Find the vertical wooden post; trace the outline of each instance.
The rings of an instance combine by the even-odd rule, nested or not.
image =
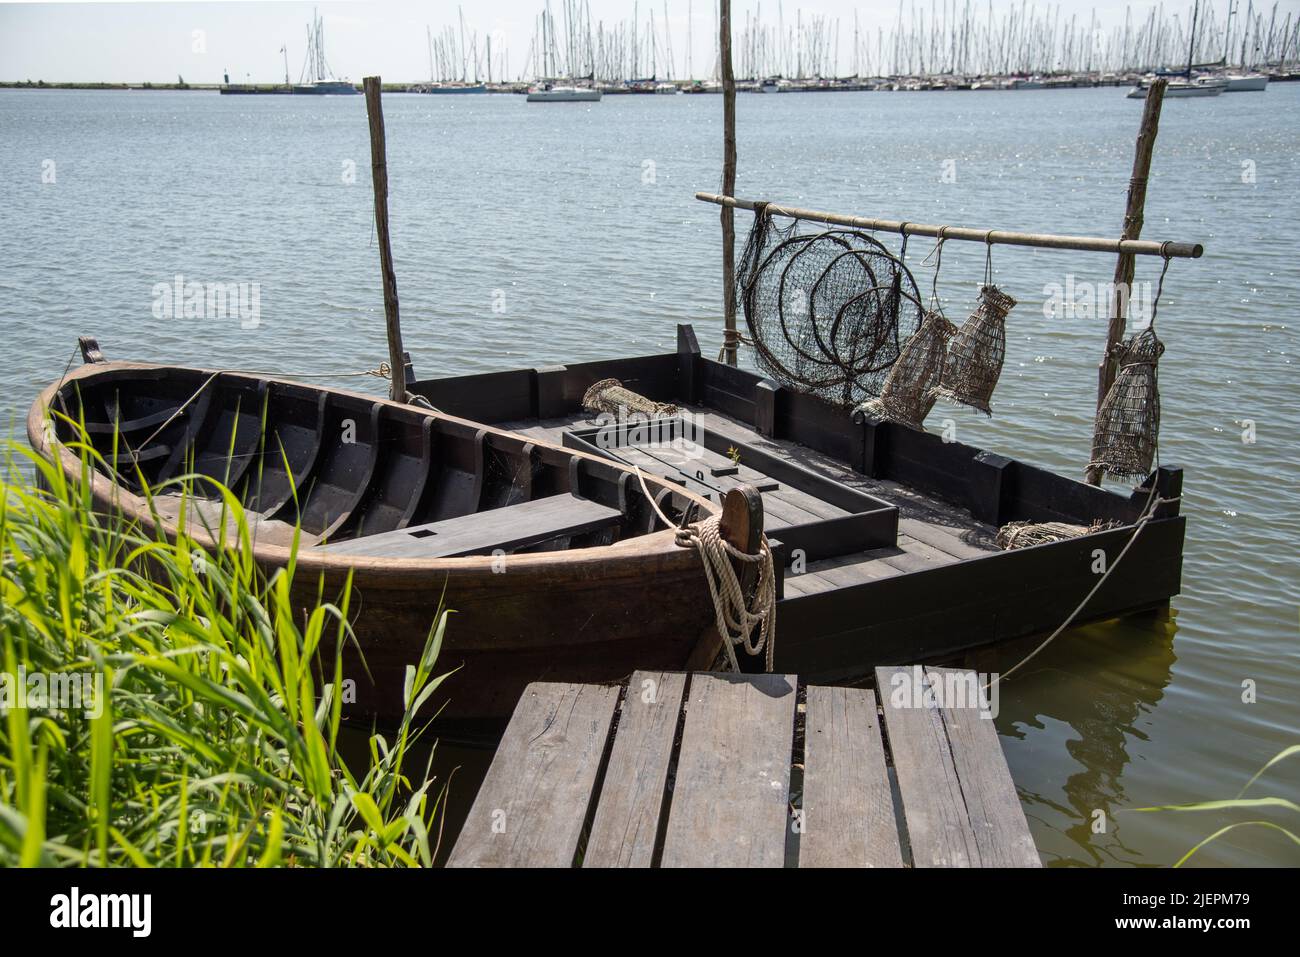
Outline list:
[[[1144,223],[1144,208],[1152,157],[1167,80],[1159,78],[1152,82],[1148,90],[1136,146],[1121,240],[1138,240]],[[1126,312],[1135,273],[1135,258],[1133,254],[1121,252],[1118,257],[1114,277],[1114,308],[1109,324],[1105,351],[1098,368],[1098,391],[1096,407],[1100,409],[1114,381],[1117,369],[1114,352],[1122,342],[1126,331]],[[1101,469],[1088,469],[1085,480],[1091,485],[1099,485],[1102,477]],[[1094,449],[1092,457],[1095,461],[1098,450]]]
[[[720,48],[720,64],[723,92],[724,122],[724,146],[722,192],[727,196],[734,196],[736,173],[736,129],[735,106],[736,90],[733,69],[730,19],[731,9],[730,0],[720,0],[719,34]],[[734,225],[734,211],[732,207],[723,205],[721,211],[723,250],[724,317],[724,358],[727,365],[737,366],[738,334],[736,324]]]
[[[364,77],[363,84],[369,122],[376,230],[379,244],[391,381],[390,394],[394,401],[406,402],[405,365],[401,336],[397,288],[391,253],[388,214],[388,185],[385,137],[381,98],[381,77]]]

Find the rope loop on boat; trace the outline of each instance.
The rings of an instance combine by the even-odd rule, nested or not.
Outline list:
[[[758,552],[752,555],[742,552],[723,539],[720,530],[720,516],[715,515],[677,530],[677,545],[694,548],[700,553],[715,612],[715,624],[722,639],[731,670],[740,671],[735,648],[739,645],[750,656],[765,655],[765,670],[770,673],[773,666],[776,605],[774,568],[771,551],[765,536],[761,538]],[[731,559],[758,566],[759,577],[752,606],[748,605]]]
[[[676,527],[676,544],[693,548],[700,554],[715,614],[715,624],[732,671],[740,672],[735,647],[740,646],[751,656],[764,655],[765,670],[770,673],[773,667],[776,624],[775,566],[772,551],[765,535],[761,535],[757,552],[751,555],[734,547],[723,538],[720,529],[721,515],[714,515],[697,522]],[[759,566],[759,576],[752,603],[748,603],[731,559]],[[641,468],[633,465],[645,497],[664,524],[671,528],[675,524],[663,511],[648,490]]]

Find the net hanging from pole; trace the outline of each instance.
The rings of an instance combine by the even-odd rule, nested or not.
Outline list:
[[[1120,352],[1119,371],[1096,417],[1093,442],[1093,457],[1089,465],[1117,477],[1145,476],[1150,472],[1156,451],[1160,420],[1160,403],[1158,385],[1158,359],[1165,349],[1151,325],[1125,342]]]
[[[1161,412],[1158,381],[1158,361],[1166,348],[1155,333],[1155,320],[1170,259],[1166,256],[1160,275],[1147,327],[1129,338],[1116,351],[1118,372],[1096,415],[1089,470],[1097,469],[1116,477],[1145,476],[1150,472],[1157,452]]]
[[[902,261],[869,234],[849,229],[830,229],[817,233],[798,233],[796,224],[784,230],[776,228],[765,204],[759,204],[737,271],[737,291],[760,369],[771,378],[796,391],[815,394],[834,405],[847,409],[880,395],[890,371],[921,324],[923,312],[913,276]]]
[[[977,307],[954,335],[950,343],[938,392],[939,396],[991,415],[990,401],[1003,367],[1006,343],[1005,318],[1017,301],[993,285],[981,286]]]
[[[936,401],[936,393],[949,343],[957,328],[940,313],[935,311],[926,313],[919,329],[908,341],[884,382],[880,396],[863,404],[862,409],[879,418],[900,423],[919,429]]]

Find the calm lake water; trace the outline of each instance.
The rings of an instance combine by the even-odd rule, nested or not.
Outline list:
[[[1165,104],[1147,207],[1145,238],[1203,241],[1206,258],[1172,264],[1157,319],[1164,341],[1162,462],[1184,466],[1188,536],[1183,587],[1172,622],[1115,624],[1072,630],[1003,687],[998,728],[1040,852],[1049,865],[1166,865],[1239,813],[1129,813],[1136,806],[1232,797],[1270,756],[1300,740],[1300,578],[1295,557],[1300,531],[1296,294],[1299,289],[1300,84],[1279,84],[1265,92]],[[78,334],[96,334],[108,357],[297,373],[370,370],[386,357],[378,252],[374,247],[367,128],[363,98],[222,97],[211,93],[0,91],[0,416],[16,436],[30,400],[70,362]],[[707,351],[721,343],[718,211],[691,198],[720,184],[721,100],[717,96],[611,97],[596,105],[528,105],[519,97],[385,97],[394,251],[406,342],[421,377],[671,350],[677,322],[693,322]],[[741,96],[738,194],[867,215],[964,225],[1112,235],[1119,229],[1141,105],[1117,89],[1019,92]],[[955,420],[959,439],[1077,476],[1086,458],[1105,319],[1044,313],[1050,283],[1110,281],[1111,257],[999,247],[992,257],[998,283],[1021,301],[1008,320],[1008,357],[991,418],[940,405],[929,421]],[[157,318],[154,286],[180,277],[203,282],[258,283],[256,319]],[[1299,851],[1274,830],[1239,828],[1192,859],[1215,864],[1300,864]],[[937,288],[952,318],[969,311],[985,257],[979,244],[948,243]],[[1249,793],[1300,799],[1300,762],[1274,767]],[[916,239],[907,254],[926,290],[931,276],[919,263],[932,244]],[[1146,261],[1137,279],[1155,284],[1158,264]],[[1006,652],[992,666],[1005,671],[1016,659]]]

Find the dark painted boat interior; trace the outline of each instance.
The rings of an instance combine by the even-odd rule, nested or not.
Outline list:
[[[287,545],[298,522],[304,544],[340,554],[404,557],[431,557],[543,551],[606,545],[663,528],[634,474],[517,436],[505,435],[413,407],[398,407],[369,398],[259,377],[173,368],[113,368],[67,383],[55,398],[57,436],[66,442],[74,439],[78,419],[102,460],[97,466],[129,491],[154,490],[157,510],[167,519],[179,516],[184,487],[191,516],[210,524],[221,507],[213,484],[184,477],[205,476],[231,488],[249,512],[260,540]],[[658,506],[676,521],[689,500],[656,485]]]

